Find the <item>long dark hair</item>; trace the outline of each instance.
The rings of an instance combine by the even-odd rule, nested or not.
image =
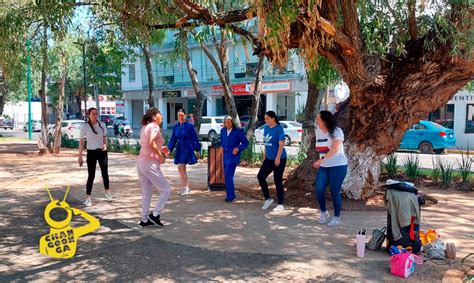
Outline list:
[[[273,111],[268,111],[264,114],[270,117],[271,118],[275,119],[275,121],[277,124],[281,124],[280,123],[275,112]]]
[[[157,108],[153,107],[150,107],[143,116],[141,124],[143,125],[141,126],[145,126],[147,125],[153,120],[153,116],[154,116],[160,113],[160,112]]]
[[[90,116],[91,112],[95,110],[97,113],[97,109],[93,107],[89,108],[87,112],[88,118],[87,120],[89,125],[94,133],[95,134],[97,135],[98,133],[94,128],[91,122]],[[98,121],[98,124],[102,131],[103,132],[105,132],[100,123],[100,121]]]
[[[334,138],[334,132],[337,126],[337,122],[334,116],[331,112],[327,111],[320,111],[319,114],[321,120],[322,120],[326,127],[329,133],[331,138]]]

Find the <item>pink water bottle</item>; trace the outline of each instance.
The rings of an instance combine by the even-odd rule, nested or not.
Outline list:
[[[357,255],[358,257],[363,258],[365,254],[365,244],[366,240],[365,229],[361,229],[356,237],[356,241]]]

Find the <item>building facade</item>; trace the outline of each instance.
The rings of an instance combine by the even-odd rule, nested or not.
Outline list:
[[[155,85],[154,100],[155,104],[163,114],[165,130],[176,122],[176,114],[179,109],[183,109],[188,113],[194,110],[196,99],[185,63],[182,59],[174,60],[169,59],[172,55],[175,37],[170,33],[164,44],[160,46],[153,46],[152,50],[154,55],[152,59],[153,75]],[[265,61],[264,66],[262,100],[259,111],[261,120],[265,111],[274,110],[280,118],[288,120],[296,120],[298,114],[303,111],[307,95],[307,83],[303,60],[296,55],[292,55],[287,66],[284,70],[274,69],[269,62]],[[235,45],[229,46],[229,66],[232,92],[239,116],[249,115],[251,106],[251,94],[254,84],[258,57],[252,55],[252,49],[238,41]],[[141,58],[137,58],[135,62],[128,62],[123,69],[122,76],[122,86],[125,117],[130,120],[134,129],[139,129],[141,119],[148,106],[148,78],[145,65]],[[203,107],[203,116],[219,116],[226,115],[225,104],[223,97],[223,88],[213,67],[199,45],[191,41],[189,47],[192,64],[197,73],[199,83],[206,100]]]

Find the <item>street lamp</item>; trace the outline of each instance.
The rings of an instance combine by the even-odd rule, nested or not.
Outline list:
[[[87,117],[86,112],[87,108],[87,104],[86,85],[86,81],[85,56],[85,49],[86,43],[85,41],[82,43],[78,42],[74,42],[74,44],[77,44],[82,46],[83,58],[83,82],[84,100],[84,120],[87,121]]]

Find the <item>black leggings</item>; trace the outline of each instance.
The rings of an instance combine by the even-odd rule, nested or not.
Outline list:
[[[109,190],[108,162],[107,151],[87,150],[87,159],[88,177],[86,187],[86,194],[91,195],[93,183],[95,178],[96,165],[98,160],[101,171],[105,190]]]
[[[265,159],[261,167],[257,176],[260,185],[264,196],[266,200],[271,198],[270,197],[268,186],[268,182],[267,184],[266,179],[273,171],[275,185],[276,187],[278,199],[278,204],[284,205],[284,192],[282,180],[284,171],[286,164],[286,158],[280,160],[280,165],[275,167],[274,160]]]

